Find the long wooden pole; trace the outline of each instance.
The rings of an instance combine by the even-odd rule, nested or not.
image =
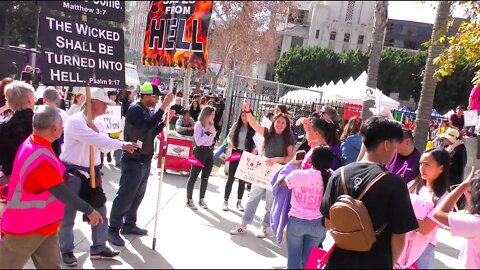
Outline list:
[[[94,150],[93,145],[89,145],[89,164],[90,172],[91,186],[93,189],[96,188],[96,182],[94,159],[95,160],[94,154]],[[92,113],[91,98],[91,93],[89,84],[87,82],[86,91],[86,105],[87,115],[88,121],[93,121]],[[81,19],[82,23],[87,21],[87,16],[85,15],[81,15]]]
[[[154,233],[152,245],[152,250],[155,250],[156,248],[157,233],[158,217],[160,208],[162,188],[164,176],[165,166],[165,162],[164,160],[161,164],[161,172],[158,189],[157,192],[157,200],[155,216],[154,227]],[[167,107],[166,112],[167,124],[166,124],[164,129],[165,133],[165,143],[168,140],[169,126],[170,107]],[[173,72],[173,68],[170,68],[169,89],[169,93],[172,93],[174,84]],[[163,159],[164,158],[163,153],[163,149],[161,149],[158,151],[162,154],[161,158],[159,155],[159,158]],[[161,146],[163,148],[163,143]]]

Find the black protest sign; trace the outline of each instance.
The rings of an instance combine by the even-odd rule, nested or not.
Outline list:
[[[124,47],[124,37],[123,30],[84,22],[77,21],[57,16],[49,15],[42,12],[40,15],[40,21],[39,42],[41,50],[40,64],[42,68],[43,82],[47,84],[70,86],[89,86],[119,88],[125,86]]]
[[[38,4],[42,7],[51,9],[58,10],[70,13],[89,16],[99,18],[104,20],[108,20],[120,22],[124,22],[125,18],[125,1],[38,1]]]

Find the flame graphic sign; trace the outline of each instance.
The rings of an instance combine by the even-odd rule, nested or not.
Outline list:
[[[206,70],[208,64],[207,39],[208,29],[213,7],[213,1],[151,1],[151,6],[147,21],[143,51],[142,60],[143,65],[188,68],[192,68]]]

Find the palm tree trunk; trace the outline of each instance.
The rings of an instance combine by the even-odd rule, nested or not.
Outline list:
[[[431,114],[437,82],[436,78],[433,76],[437,67],[433,62],[434,59],[439,56],[444,45],[438,41],[440,38],[446,31],[451,4],[449,1],[439,1],[436,17],[430,42],[427,61],[424,74],[421,94],[418,108],[416,114],[415,127],[414,135],[416,148],[420,151],[424,150],[426,146],[428,135],[428,128],[431,117]]]
[[[377,89],[378,74],[380,59],[384,41],[385,31],[388,15],[387,16],[388,6],[388,1],[376,1],[376,4],[374,13],[374,17],[373,36],[370,50],[369,59],[368,70],[367,87],[374,89]],[[370,100],[365,100],[363,104],[361,116],[362,120],[364,121],[372,116],[370,109],[374,103]]]

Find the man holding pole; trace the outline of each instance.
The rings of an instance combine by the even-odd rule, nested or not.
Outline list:
[[[155,136],[161,132],[168,120],[162,121],[164,113],[169,107],[174,97],[173,93],[168,93],[164,98],[162,105],[155,113],[150,113],[150,108],[155,106],[160,97],[161,93],[158,87],[151,83],[144,83],[140,88],[141,97],[139,101],[131,105],[127,112],[125,122],[124,137],[126,141],[135,142],[139,145],[139,149],[133,153],[123,153],[121,161],[121,171],[120,186],[115,199],[114,199],[110,216],[109,236],[108,238],[109,242],[117,246],[124,246],[125,242],[122,238],[119,233],[125,234],[146,235],[148,231],[140,228],[136,225],[138,208],[143,199],[145,193],[150,172],[151,162],[154,152],[154,142]]]
[[[115,139],[111,139],[105,131],[103,125],[93,119],[104,114],[108,105],[114,105],[113,101],[108,98],[105,90],[101,88],[91,88],[91,110],[92,120],[88,119],[86,110],[80,113],[70,116],[65,126],[64,133],[64,150],[59,157],[64,163],[70,175],[68,185],[72,190],[90,203],[102,216],[104,220],[102,224],[92,227],[92,239],[93,243],[90,249],[90,257],[92,260],[99,259],[109,259],[118,255],[119,251],[113,251],[105,246],[108,236],[108,224],[106,216],[106,198],[101,187],[102,183],[100,171],[100,151],[110,151],[120,149],[132,153],[138,148],[134,143],[120,141]],[[62,253],[62,260],[68,266],[73,266],[77,264],[77,260],[73,254],[74,244],[74,236],[73,229],[76,213],[76,209],[69,207],[65,207],[64,219],[60,228],[59,235],[60,248]],[[90,165],[90,146],[93,146],[94,175],[91,174]],[[95,179],[94,185],[90,183],[93,178]]]
[[[16,155],[8,194],[7,205],[2,221],[2,231],[5,235],[0,244],[0,269],[19,269],[24,267],[30,257],[37,269],[60,269],[60,262],[58,240],[58,229],[64,214],[64,203],[74,209],[81,211],[86,214],[90,221],[90,225],[95,226],[102,223],[102,216],[89,205],[75,194],[66,186],[62,177],[65,171],[63,164],[55,155],[50,144],[61,136],[63,129],[63,124],[57,109],[41,105],[36,111],[33,117],[33,134],[24,141],[19,148]]]

